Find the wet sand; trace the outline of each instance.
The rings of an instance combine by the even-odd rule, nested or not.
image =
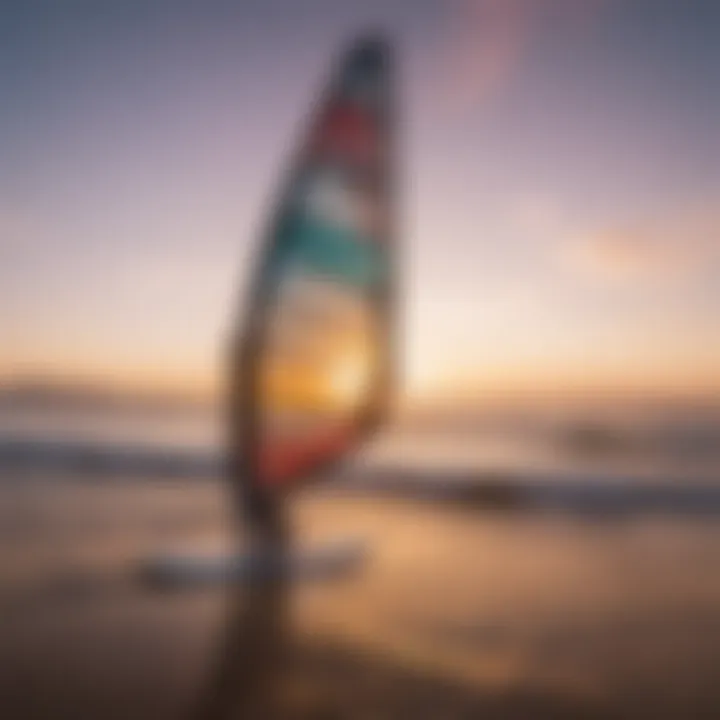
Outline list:
[[[230,544],[228,508],[221,484],[210,482],[145,483],[120,479],[95,484],[54,478],[21,483],[4,481],[0,494],[0,718],[164,718],[189,717],[450,718],[687,718],[720,716],[720,573],[720,527],[715,519],[637,514],[616,519],[422,503],[400,498],[309,493],[295,504],[297,534],[303,542],[356,534],[367,539],[371,553],[361,572],[330,584],[299,584],[282,600],[289,616],[279,632],[275,627],[275,659],[264,658],[261,630],[263,599],[248,616],[247,597],[218,589],[176,593],[153,593],[135,581],[136,560],[166,549],[222,550]]]

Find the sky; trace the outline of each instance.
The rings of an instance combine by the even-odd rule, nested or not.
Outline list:
[[[697,0],[367,0],[157,1],[5,0],[0,14],[0,384],[39,378],[192,394],[211,392],[222,382],[225,338],[242,313],[242,299],[259,236],[286,166],[335,54],[353,34],[368,27],[384,28],[396,42],[399,65],[402,385],[410,396],[471,398],[543,388],[720,396],[720,81],[720,3]]]

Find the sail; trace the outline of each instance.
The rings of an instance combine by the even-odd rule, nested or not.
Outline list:
[[[391,361],[391,304],[393,284],[393,253],[391,172],[391,96],[389,48],[383,40],[367,39],[357,42],[344,54],[316,111],[281,196],[263,244],[248,311],[233,368],[236,391],[233,397],[235,443],[242,449],[242,469],[238,481],[271,493],[287,491],[318,476],[321,470],[341,459],[377,426],[386,410]]]

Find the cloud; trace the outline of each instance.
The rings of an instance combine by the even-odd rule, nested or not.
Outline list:
[[[667,279],[692,276],[720,263],[720,212],[707,205],[682,208],[666,213],[647,223],[638,223],[583,233],[561,241],[560,256],[563,264],[574,272],[603,280],[630,281]]]
[[[444,97],[451,108],[462,110],[476,106],[508,84],[516,74],[536,38],[548,27],[560,23],[568,23],[576,28],[586,24],[594,15],[602,0],[452,0],[447,3],[448,17],[442,81]]]

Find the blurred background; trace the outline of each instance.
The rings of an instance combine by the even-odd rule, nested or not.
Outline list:
[[[367,26],[386,29],[395,43],[399,64],[401,249],[400,382],[393,421],[327,485],[298,499],[297,524],[307,537],[352,528],[370,537],[377,555],[366,575],[339,589],[301,592],[296,633],[317,694],[332,684],[331,717],[694,717],[720,710],[714,674],[720,659],[720,537],[716,522],[720,507],[720,141],[720,4],[698,0],[386,0],[148,1],[7,0],[0,5],[0,640],[0,708],[4,717],[172,717],[189,705],[222,634],[222,593],[151,599],[131,584],[128,569],[142,554],[165,547],[218,548],[230,543],[232,513],[220,475],[227,340],[239,316],[258,240],[286,166],[337,50]]]

